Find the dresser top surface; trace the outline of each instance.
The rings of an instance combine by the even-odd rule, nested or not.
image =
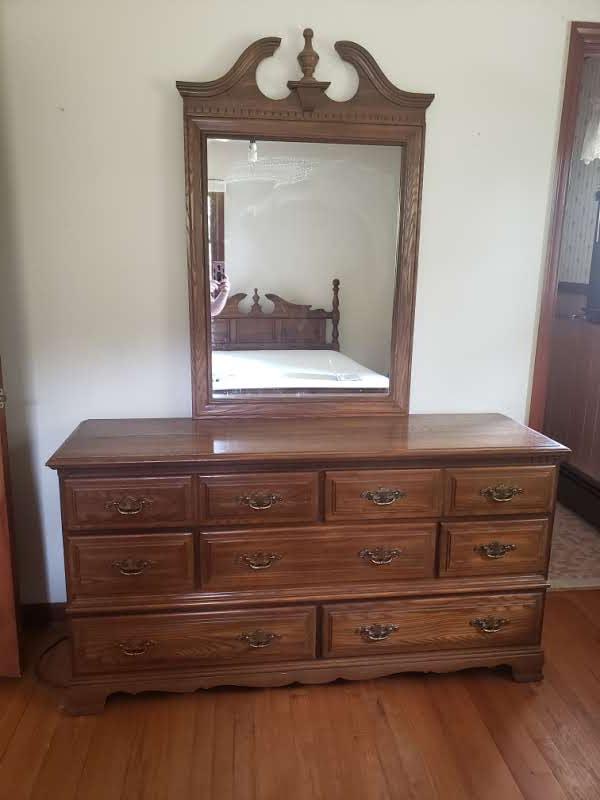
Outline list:
[[[539,456],[561,460],[570,452],[567,448],[501,414],[415,414],[402,417],[361,417],[330,419],[197,419],[183,418],[88,420],[80,424],[47,462],[54,469],[106,465],[129,465],[239,461],[333,460],[358,458],[385,459],[405,458],[412,459],[458,455]]]

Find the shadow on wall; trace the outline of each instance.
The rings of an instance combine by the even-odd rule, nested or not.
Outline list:
[[[30,376],[23,308],[22,258],[17,237],[17,201],[14,177],[11,171],[13,161],[8,150],[6,125],[0,127],[0,351],[4,375],[4,385],[7,395],[7,415],[10,470],[19,585],[29,587],[38,601],[48,598],[39,492],[34,475],[32,424],[28,407],[28,399],[31,395],[28,383]],[[0,118],[8,120],[10,111],[6,106],[6,97],[1,75],[7,74],[2,65],[3,56],[0,52]],[[27,602],[29,598],[21,592],[21,600]]]

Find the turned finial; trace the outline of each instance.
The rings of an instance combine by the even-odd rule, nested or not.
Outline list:
[[[305,40],[305,44],[303,50],[298,54],[297,59],[300,64],[303,74],[303,81],[312,80],[316,66],[319,60],[319,54],[313,49],[312,40],[314,34],[312,28],[306,28],[303,32],[303,36]]]
[[[288,88],[296,93],[303,111],[313,111],[320,99],[324,94],[330,83],[316,80],[314,74],[319,58],[312,45],[313,31],[310,27],[302,31],[305,42],[304,47],[297,57],[303,73],[302,79],[298,81],[288,81]]]
[[[262,309],[259,301],[260,297],[259,293],[257,288],[254,288],[254,293],[252,297],[253,303],[250,310],[250,313],[261,313]]]

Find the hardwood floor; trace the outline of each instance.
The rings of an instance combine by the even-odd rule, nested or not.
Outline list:
[[[517,684],[498,672],[478,670],[450,675],[405,675],[365,682],[262,690],[220,689],[188,695],[115,696],[109,699],[103,716],[71,718],[57,710],[55,695],[33,677],[31,668],[23,680],[0,680],[0,800],[113,800],[342,800],[568,800],[597,800],[600,796],[600,591],[550,593],[546,612],[545,643],[547,650],[546,679],[542,684]],[[41,648],[44,637],[38,636],[31,646]]]

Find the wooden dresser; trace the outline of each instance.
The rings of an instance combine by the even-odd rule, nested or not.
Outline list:
[[[409,670],[446,671],[475,666],[509,665],[516,680],[537,680],[542,674],[541,634],[558,465],[568,449],[502,415],[420,415],[326,419],[232,419],[92,420],[82,423],[47,463],[59,472],[68,594],[70,669],[65,706],[72,713],[100,712],[109,693],[151,690],[188,691],[220,685],[271,686],[380,676]]]

